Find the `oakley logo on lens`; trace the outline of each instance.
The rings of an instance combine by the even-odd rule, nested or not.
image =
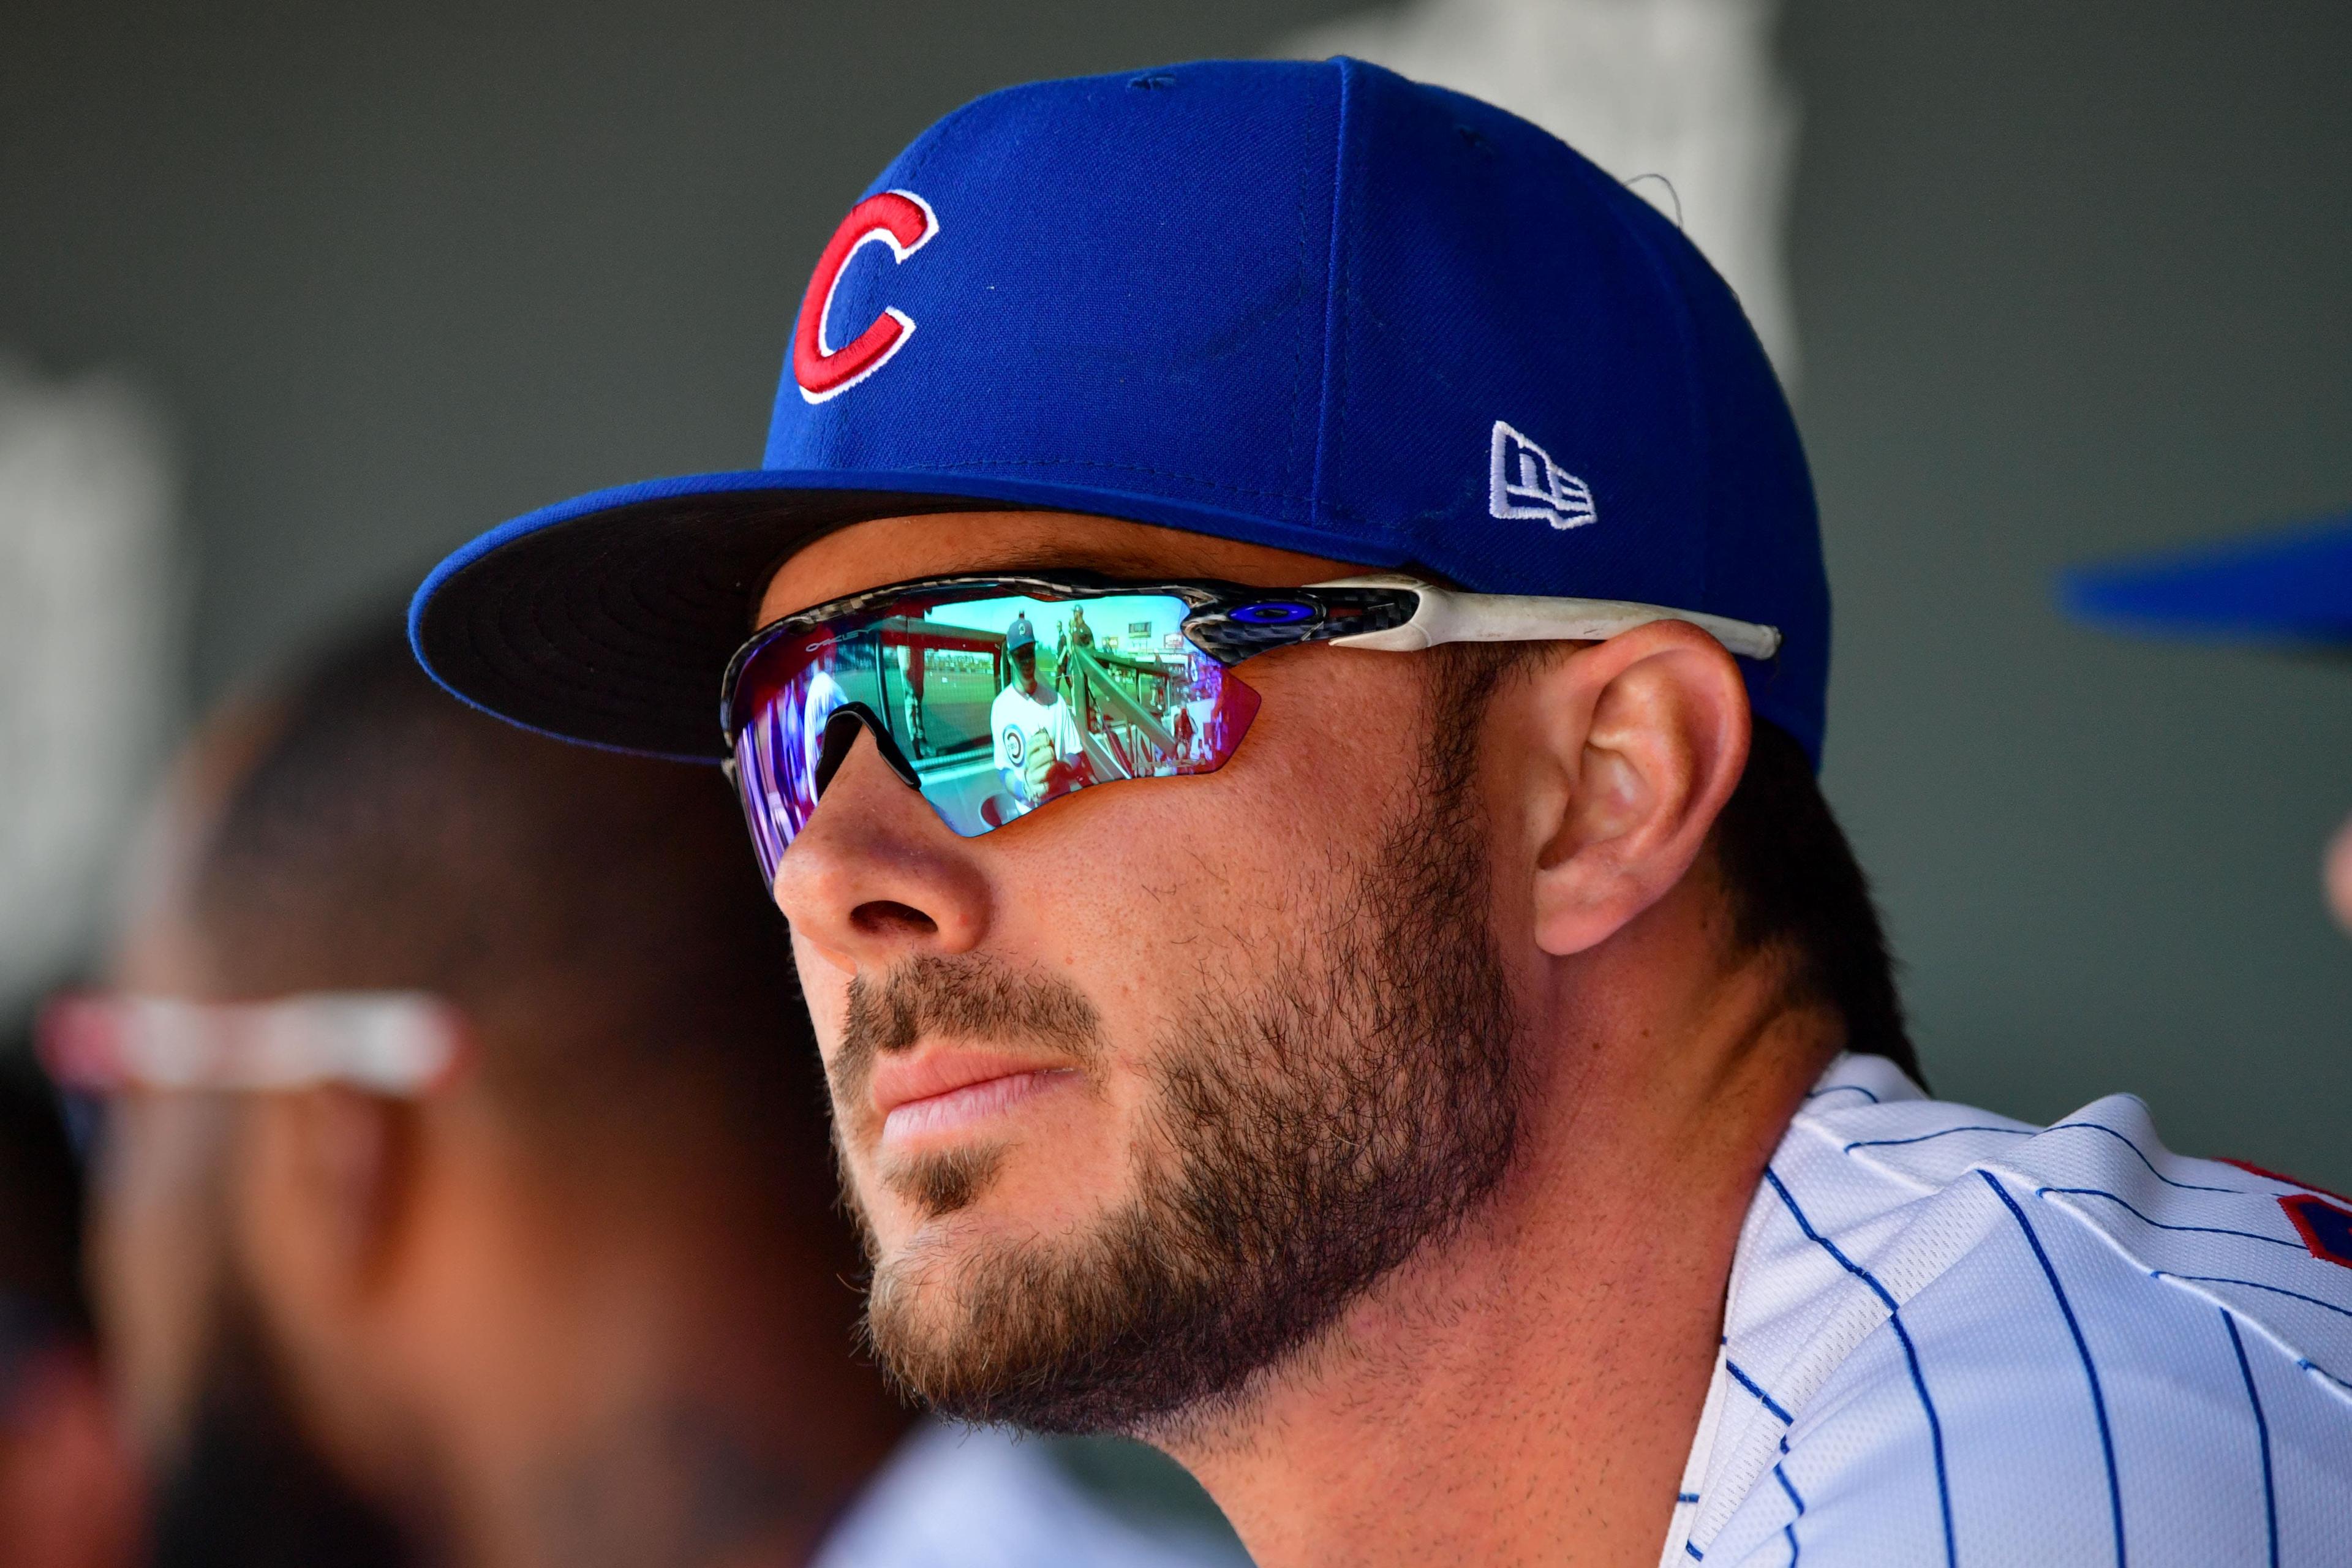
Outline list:
[[[1490,514],[1498,520],[1542,519],[1556,530],[1569,530],[1598,521],[1591,488],[1581,479],[1559,467],[1544,449],[1502,420],[1493,426],[1490,447]]]
[[[917,323],[897,307],[887,307],[853,340],[836,350],[830,346],[827,321],[841,278],[855,254],[868,243],[887,244],[897,261],[903,262],[938,233],[939,220],[928,203],[909,191],[891,190],[866,199],[851,210],[829,241],[810,280],[800,309],[793,348],[793,376],[804,400],[814,405],[838,395],[876,372],[907,343]]]

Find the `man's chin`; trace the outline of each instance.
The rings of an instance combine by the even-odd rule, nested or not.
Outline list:
[[[1041,1426],[1037,1413],[1018,1405],[1017,1390],[1054,1381],[1059,1346],[1007,1320],[1006,1303],[1022,1289],[1016,1279],[1044,1261],[1037,1242],[1010,1246],[987,1214],[968,1209],[916,1224],[899,1244],[881,1252],[870,1280],[865,1331],[871,1349],[887,1373],[906,1393],[950,1418]]]

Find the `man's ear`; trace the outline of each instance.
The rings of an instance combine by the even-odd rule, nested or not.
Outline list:
[[[1596,947],[1664,897],[1688,873],[1744,770],[1753,727],[1746,690],[1735,659],[1717,641],[1688,623],[1667,620],[1644,626],[1539,667],[1516,694],[1540,784],[1521,797],[1537,804],[1533,935],[1544,952],[1563,956]]]
[[[298,1324],[331,1333],[334,1322],[366,1306],[382,1285],[414,1194],[417,1142],[414,1105],[341,1086],[323,1086],[257,1095],[245,1109],[230,1173],[232,1237],[265,1309],[282,1330],[300,1333]]]

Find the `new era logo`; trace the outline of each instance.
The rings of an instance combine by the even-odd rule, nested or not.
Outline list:
[[[1490,451],[1490,514],[1498,519],[1542,519],[1557,530],[1569,530],[1598,521],[1591,491],[1585,481],[1558,466],[1544,449],[1503,421],[1497,420],[1493,426]]]

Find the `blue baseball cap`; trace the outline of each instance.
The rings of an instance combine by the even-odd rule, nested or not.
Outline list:
[[[512,520],[449,556],[411,605],[411,639],[425,667],[458,697],[532,729],[623,750],[713,762],[728,752],[717,721],[721,678],[777,565],[818,534],[883,515],[1008,508],[1088,512],[1432,575],[1473,591],[1625,599],[1775,626],[1784,639],[1774,659],[1743,665],[1754,709],[1820,758],[1829,658],[1829,604],[1811,481],[1789,406],[1736,297],[1671,221],[1546,132],[1489,105],[1343,58],[1325,62],[1213,62],[1022,86],[980,99],[935,123],[886,170],[834,234],[803,292],[760,468],[606,489]]]
[[[2318,644],[2352,643],[2352,512],[2288,529],[2072,569],[2059,579],[2062,603],[2082,619],[2157,633],[2247,641]]]

